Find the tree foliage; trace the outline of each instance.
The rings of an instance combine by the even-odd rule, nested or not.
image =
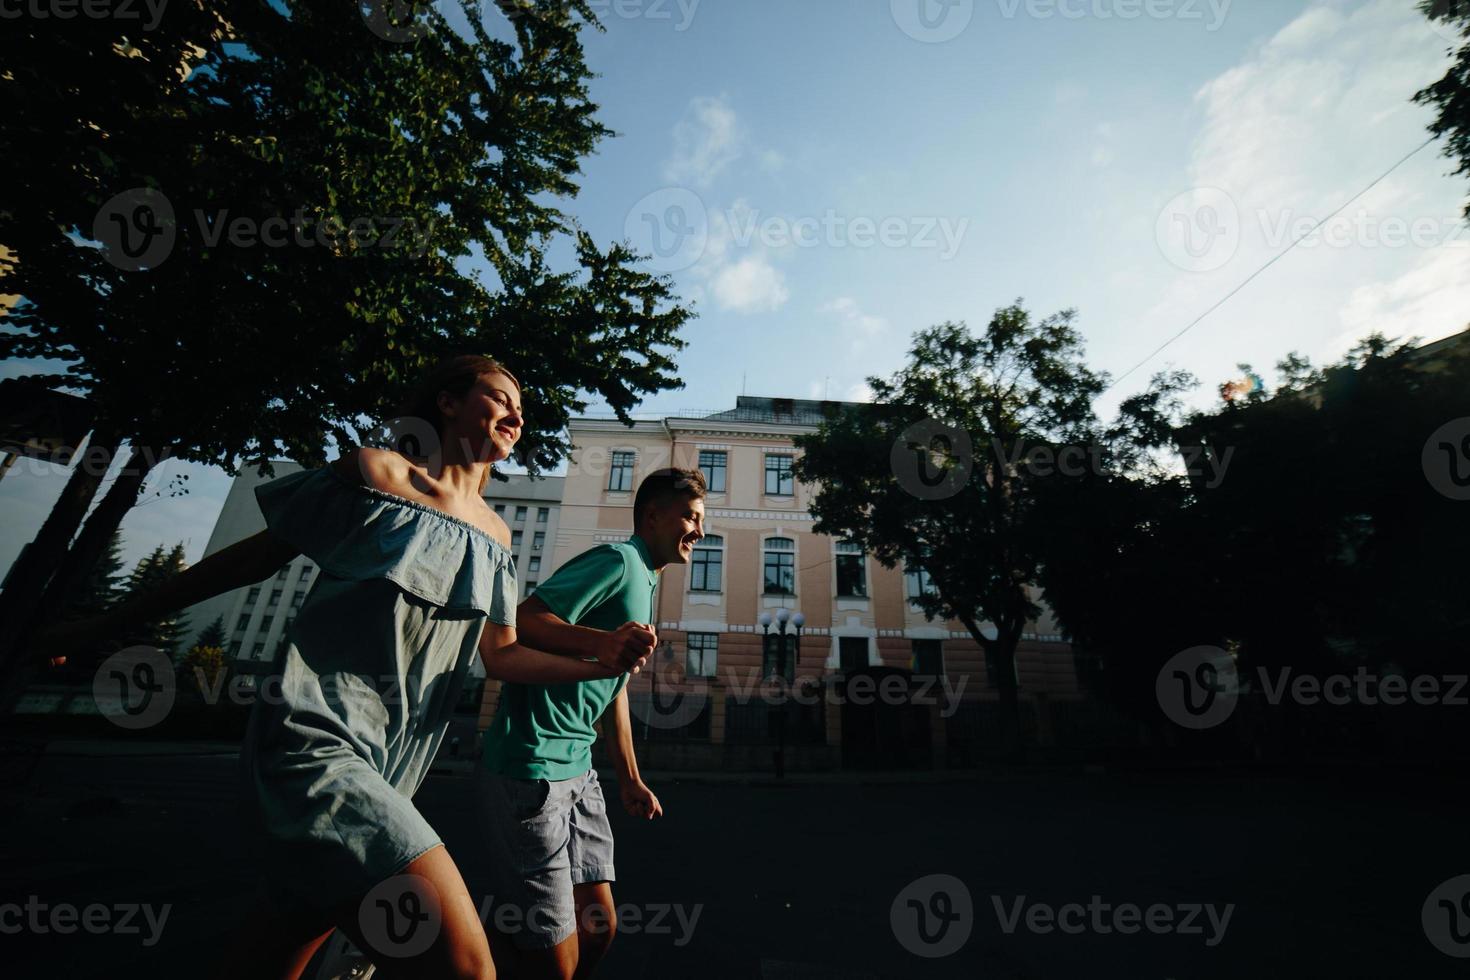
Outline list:
[[[1417,93],[1413,101],[1423,105],[1432,105],[1439,113],[1430,128],[1435,135],[1448,138],[1445,154],[1458,162],[1456,173],[1470,176],[1470,3],[1465,0],[1423,0],[1419,6],[1428,18],[1440,21],[1458,31],[1460,39],[1455,62],[1441,79]],[[1466,204],[1466,215],[1470,218],[1470,203]]]
[[[15,257],[0,273],[0,291],[25,297],[0,336],[0,356],[44,358],[68,365],[39,379],[84,393],[134,445],[165,447],[184,458],[233,468],[240,460],[282,455],[308,463],[321,460],[332,440],[355,443],[362,420],[387,418],[424,366],[446,353],[475,349],[504,359],[523,380],[530,422],[523,449],[532,468],[552,466],[567,449],[559,430],[591,391],[622,415],[646,394],[678,386],[671,357],[689,312],[676,304],[666,280],[638,271],[637,256],[620,244],[597,245],[561,207],[576,194],[579,161],[611,133],[595,119],[579,32],[595,19],[584,2],[515,5],[510,19],[463,0],[457,28],[427,3],[413,6],[420,36],[398,44],[369,31],[359,4],[181,0],[168,5],[156,29],[139,32],[118,19],[14,20],[4,32],[0,134],[13,150],[0,165],[0,241]],[[116,216],[129,228],[167,228],[175,238],[165,258],[135,272],[114,265],[118,250],[97,247],[94,228],[113,219],[108,201],[134,189],[149,189],[148,208]],[[562,245],[574,265],[555,271],[546,257]]]
[[[927,571],[935,591],[917,600],[928,615],[959,620],[991,660],[1006,710],[1016,712],[1014,656],[1024,628],[1040,611],[1033,594],[1042,558],[1030,529],[1041,519],[1036,483],[1045,479],[1031,454],[1088,442],[1094,419],[1091,405],[1104,383],[1082,362],[1082,345],[1072,310],[1037,319],[1018,302],[997,312],[978,336],[959,323],[943,323],[915,334],[907,364],[890,379],[869,378],[875,404],[850,407],[826,421],[815,434],[799,437],[798,477],[819,487],[811,508],[818,532],[856,541],[888,568],[900,563]]]

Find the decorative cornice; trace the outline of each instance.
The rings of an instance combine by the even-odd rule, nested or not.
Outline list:
[[[766,520],[780,520],[806,522],[815,522],[815,518],[808,512],[799,510],[785,511],[755,510],[739,510],[720,508],[715,508],[707,511],[707,517],[731,519]]]

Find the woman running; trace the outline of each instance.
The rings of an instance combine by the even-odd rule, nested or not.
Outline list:
[[[148,618],[263,579],[303,552],[321,569],[275,665],[280,688],[256,698],[242,750],[252,821],[260,842],[264,889],[221,970],[225,977],[296,979],[335,927],[373,960],[381,978],[494,978],[495,970],[476,906],[439,837],[410,801],[438,749],[472,660],[479,655],[489,678],[543,684],[611,677],[639,667],[652,646],[651,633],[630,629],[610,633],[597,662],[547,654],[518,646],[514,625],[517,594],[509,530],[482,498],[492,463],[508,458],[522,428],[519,384],[506,368],[490,358],[467,355],[447,360],[429,373],[404,415],[438,422],[439,452],[427,460],[381,449],[357,449],[324,468],[285,476],[256,488],[267,530],[199,562],[163,589],[109,618],[109,624]]]

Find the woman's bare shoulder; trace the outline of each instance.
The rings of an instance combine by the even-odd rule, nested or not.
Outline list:
[[[405,481],[408,464],[399,453],[374,447],[359,447],[351,449],[330,464],[340,476],[352,482],[390,493],[401,493],[401,488]]]

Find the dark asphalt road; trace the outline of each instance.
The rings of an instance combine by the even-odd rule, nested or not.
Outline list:
[[[1028,774],[954,777],[949,783],[831,782],[780,786],[664,779],[652,783],[668,814],[651,825],[614,813],[619,877],[614,894],[644,921],[620,934],[602,975],[611,978],[943,977],[1022,978],[1464,977],[1468,962],[1439,952],[1426,937],[1420,911],[1436,885],[1470,870],[1461,793],[1448,777],[1317,776],[1305,779],[1228,775],[1088,775]],[[228,756],[69,756],[46,756],[29,776],[7,768],[0,861],[0,904],[103,905],[114,922],[122,905],[171,907],[157,942],[140,913],[135,934],[40,931],[0,909],[0,957],[6,977],[207,976],[223,938],[248,901],[254,883],[234,801],[234,759]],[[436,775],[420,795],[420,806],[441,831],[478,899],[486,894],[469,781]],[[959,893],[905,895],[897,928],[889,915],[900,893],[918,879],[939,873],[960,880],[968,891],[974,916],[964,917]],[[1118,905],[1153,909],[1154,928],[1121,935]],[[904,940],[923,952],[958,945],[951,955],[923,959]],[[934,947],[916,938],[922,908]],[[1062,915],[1071,932],[1048,927],[1048,910]],[[940,934],[938,915],[959,917]]]

